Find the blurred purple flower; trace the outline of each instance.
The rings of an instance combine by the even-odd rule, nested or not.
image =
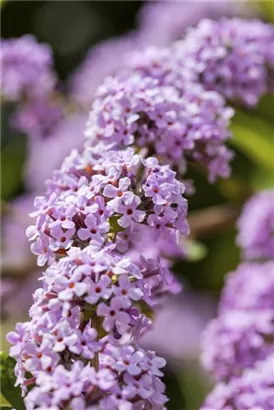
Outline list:
[[[202,361],[206,369],[210,371],[217,380],[222,380],[226,381],[234,377],[240,376],[246,368],[253,367],[256,362],[264,359],[273,352],[274,346],[273,342],[274,338],[274,313],[273,309],[258,309],[245,311],[237,310],[233,310],[226,312],[210,323],[207,327],[202,339]]]
[[[5,100],[12,101],[17,101],[26,97],[31,98],[40,96],[44,97],[44,95],[52,91],[56,81],[55,75],[52,70],[53,63],[51,50],[49,46],[44,44],[39,44],[33,36],[29,35],[16,39],[3,39],[1,43],[2,91]]]
[[[228,383],[219,382],[205,400],[205,403],[201,406],[200,410],[242,410],[246,409],[259,410],[272,410],[274,406],[273,370],[274,366],[274,357],[272,353],[262,362],[257,363],[255,367],[251,369],[246,369],[241,377],[237,378],[234,378]]]
[[[243,252],[243,256],[247,259],[272,259],[274,255],[274,190],[267,190],[254,195],[246,204],[238,221],[238,228],[239,232],[237,240]]]
[[[221,314],[233,309],[238,309],[248,311],[252,309],[256,309],[260,310],[265,309],[270,309],[274,310],[274,261],[269,261],[261,264],[257,263],[243,263],[239,265],[235,272],[228,274],[224,288],[222,293],[219,307],[219,311]]]

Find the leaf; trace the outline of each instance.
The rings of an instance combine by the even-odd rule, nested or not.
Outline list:
[[[22,184],[22,180],[24,173],[24,166],[26,147],[26,139],[22,136],[16,136],[2,149],[1,156],[1,166],[2,170],[1,179],[1,186],[2,190],[1,194],[1,198],[6,200],[10,198],[12,195],[16,195]]]
[[[201,260],[204,259],[207,253],[207,249],[205,245],[197,241],[191,240],[184,240],[183,248],[186,250],[187,258],[188,262],[196,262]]]
[[[170,368],[166,368],[164,372],[164,382],[166,386],[166,392],[168,399],[169,397],[169,401],[167,405],[168,410],[182,410],[186,409],[185,405],[185,401],[178,377]]]
[[[111,227],[111,231],[116,233],[121,232],[125,229],[118,224],[118,220],[120,219],[120,216],[112,216],[109,218],[109,222]]]
[[[6,0],[0,0],[0,7],[2,7],[6,4]],[[2,408],[2,407],[1,406],[1,408]]]
[[[264,18],[267,22],[274,23],[274,9],[272,1],[266,0],[257,0],[254,5],[258,10],[260,12],[261,12]]]
[[[14,373],[14,369],[16,361],[12,358],[5,352],[1,352],[1,393],[5,398],[11,405],[13,407],[17,410],[25,410],[24,402],[21,395],[21,391],[20,387],[15,387],[16,378]]]
[[[0,410],[11,410],[12,408],[12,407],[4,405],[5,406],[0,406]]]
[[[231,140],[231,144],[236,146],[240,150],[254,162],[260,166],[262,166],[272,172],[274,171],[274,155],[273,132],[272,127],[265,121],[246,113],[237,110],[234,120],[232,121],[231,128],[234,137]]]

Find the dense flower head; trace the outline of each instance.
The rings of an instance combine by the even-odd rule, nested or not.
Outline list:
[[[274,314],[273,309],[262,309],[246,311],[236,310],[231,310],[221,315],[209,324],[204,334],[202,341],[203,352],[202,355],[202,361],[205,367],[214,375],[217,380],[227,380],[233,377],[241,375],[244,369],[251,367],[258,361],[266,358],[274,350]]]
[[[274,360],[273,353],[264,360],[264,361],[257,363],[255,367],[251,369],[246,369],[242,376],[233,379],[228,383],[219,382],[208,396],[205,401],[200,410],[242,410],[246,409],[267,410],[272,410],[274,406],[273,370]]]
[[[147,352],[140,348],[135,349],[131,346],[116,348],[112,346],[106,346],[105,352],[100,355],[101,363],[98,369],[89,364],[85,365],[80,361],[74,362],[69,370],[60,364],[56,367],[53,373],[49,375],[42,372],[37,373],[36,385],[28,394],[25,401],[27,410],[40,409],[58,409],[68,405],[71,410],[115,410],[124,409],[131,410],[147,408],[161,410],[165,409],[164,403],[168,400],[164,394],[164,386],[159,377],[163,374],[160,369],[164,364],[164,359],[159,358],[152,352]]]
[[[47,45],[38,43],[35,38],[30,35],[26,35],[18,39],[6,39],[2,40],[1,46],[2,92],[4,99],[8,101],[17,101],[25,97],[30,98],[44,95],[53,90],[56,80],[52,68],[52,54],[50,49]]]
[[[91,246],[82,251],[77,248],[71,249],[68,256],[53,264],[47,269],[42,277],[43,286],[34,293],[34,303],[30,310],[31,321],[24,323],[18,323],[15,332],[8,333],[8,339],[11,344],[10,354],[17,359],[16,369],[17,383],[21,385],[23,391],[27,393],[26,387],[32,384],[36,385],[26,397],[27,409],[59,406],[65,400],[74,400],[74,392],[81,397],[83,409],[88,408],[88,404],[102,404],[102,408],[119,408],[116,399],[132,402],[132,399],[144,400],[161,406],[166,400],[163,394],[164,388],[158,377],[162,376],[160,369],[165,364],[164,360],[156,357],[154,353],[145,351],[136,345],[139,338],[150,325],[150,320],[142,310],[149,312],[153,304],[152,295],[153,289],[146,277],[151,275],[151,271],[145,268],[141,269],[127,258],[113,255],[110,248],[99,251]],[[92,388],[86,389],[87,380],[77,388],[81,382],[81,372],[88,360],[91,364],[92,370],[88,366],[84,376],[89,375]],[[95,394],[95,387],[108,391],[109,395]],[[71,389],[66,389],[67,383],[71,384]],[[111,403],[105,407],[105,401]]]
[[[272,260],[264,263],[242,263],[236,270],[228,275],[226,281],[221,297],[219,308],[220,313],[223,313],[233,309],[237,309],[247,311],[254,309],[259,310],[266,309],[270,309],[274,310],[274,274],[273,276],[274,268],[274,264]]]
[[[134,153],[133,149],[129,148],[123,151],[108,151],[100,153],[92,149],[86,150],[83,156],[74,151],[69,158],[65,161],[61,170],[55,173],[53,180],[49,182],[49,189],[47,197],[36,197],[35,204],[37,211],[33,212],[32,216],[36,217],[36,225],[28,228],[27,233],[30,240],[34,241],[31,247],[32,252],[38,255],[38,264],[43,266],[46,262],[50,264],[56,259],[56,255],[64,255],[73,245],[83,248],[89,244],[95,244],[100,247],[107,243],[116,242],[117,233],[126,229],[130,231],[134,228],[134,224],[144,224],[153,228],[155,238],[173,236],[180,232],[184,234],[188,234],[188,227],[186,219],[187,203],[183,196],[184,188],[183,184],[176,180],[176,174],[168,165],[160,166],[156,158],[151,157],[145,160],[139,155]]]
[[[252,20],[246,21],[238,18],[228,19],[223,18],[219,21],[214,21],[206,19],[202,20],[195,29],[190,29],[184,41],[178,43],[178,52],[185,61],[187,65],[197,72],[200,81],[204,84],[206,88],[216,90],[230,100],[240,101],[249,106],[254,106],[262,95],[269,91],[269,84],[271,76],[271,71],[273,74],[273,46],[274,32],[273,27],[258,20]]]
[[[182,172],[186,170],[188,160],[197,162],[207,168],[209,173],[209,179],[213,182],[217,176],[227,177],[230,171],[228,163],[232,156],[231,152],[225,147],[225,142],[230,136],[228,129],[229,120],[233,114],[232,110],[225,106],[223,98],[215,92],[205,92],[200,84],[190,82],[185,84],[183,93],[176,87],[159,83],[159,79],[139,74],[130,73],[120,78],[108,78],[98,91],[97,96],[93,104],[86,130],[87,144],[93,145],[97,142],[103,141],[119,148],[133,144],[157,155],[163,163],[169,163],[175,168]],[[162,82],[169,81],[164,73]]]
[[[149,46],[142,50],[136,50],[128,54],[128,58],[125,64],[125,67],[123,71],[121,70],[120,76],[123,77],[131,70],[137,73],[143,78],[152,78],[158,81],[160,85],[170,86],[176,88],[180,96],[184,95],[183,93],[188,91],[195,81],[196,83],[197,77],[195,71],[189,69],[187,65],[181,60],[179,52],[177,54],[176,43],[164,48]]]
[[[254,195],[246,204],[238,221],[238,228],[239,232],[237,240],[243,252],[243,256],[247,259],[272,259],[274,256],[274,209],[273,205],[274,201],[274,190],[266,190]]]

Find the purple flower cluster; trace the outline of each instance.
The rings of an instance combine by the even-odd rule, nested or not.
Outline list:
[[[164,386],[158,377],[162,375],[160,369],[164,364],[164,360],[157,357],[150,351],[146,352],[140,348],[136,350],[132,347],[115,348],[106,346],[105,353],[100,354],[100,365],[99,369],[79,361],[73,363],[70,370],[66,369],[63,364],[58,365],[52,374],[39,373],[36,379],[36,385],[30,392],[25,401],[28,409],[58,409],[68,404],[71,410],[87,410],[102,409],[107,410],[152,408],[161,410],[166,399],[163,393]]]
[[[256,105],[260,97],[271,89],[270,79],[274,68],[274,54],[272,45],[274,38],[274,31],[273,27],[258,20],[251,20],[247,21],[237,18],[232,19],[223,19],[216,22],[206,19],[201,21],[195,29],[190,29],[184,41],[178,43],[178,52],[186,62],[186,64],[196,72],[200,81],[204,84],[207,89],[216,90],[230,100],[240,101],[249,106]]]
[[[64,108],[60,102],[54,99],[50,100],[47,95],[43,97],[34,99],[27,102],[21,106],[20,105],[11,119],[11,124],[15,129],[19,130],[35,140],[36,139],[44,139],[53,133],[58,123],[64,117]]]
[[[255,195],[248,201],[244,207],[241,217],[239,218],[238,225],[239,232],[238,237],[238,243],[242,249],[244,258],[249,259],[261,259],[261,260],[274,258],[274,209],[273,205],[274,201],[274,190],[266,190],[268,191],[263,191]]]
[[[149,153],[156,154],[160,159],[162,163],[169,163],[176,169],[185,172],[188,160],[197,162],[205,166],[209,173],[209,179],[213,182],[218,175],[226,177],[230,174],[228,163],[232,156],[230,151],[226,148],[224,143],[231,136],[227,128],[233,112],[230,108],[225,107],[223,98],[215,92],[206,92],[199,84],[194,84],[189,81],[184,84],[184,90],[181,89],[182,80],[183,76],[179,69],[173,73],[166,67],[168,55],[164,53],[163,68],[154,68],[152,56],[148,53],[148,67],[145,68],[146,64],[139,68],[139,74],[130,73],[122,75],[119,79],[109,77],[99,89],[91,111],[86,131],[87,143],[93,145],[97,142],[103,141],[119,148],[133,144],[138,147],[143,148]],[[178,82],[178,87],[169,84],[176,81],[175,76]]]
[[[137,344],[138,339],[150,324],[150,320],[146,314],[153,304],[151,298],[153,290],[146,277],[152,274],[145,269],[141,270],[127,258],[115,256],[108,250],[100,250],[89,247],[82,251],[78,249],[71,250],[68,256],[53,264],[46,270],[42,278],[44,287],[34,293],[34,303],[30,310],[31,322],[17,324],[16,331],[8,333],[8,339],[13,345],[9,353],[18,360],[16,367],[17,383],[21,385],[23,391],[27,394],[27,385],[36,385],[27,396],[26,401],[27,409],[42,408],[54,408],[66,404],[74,408],[90,409],[93,405],[103,409],[119,409],[122,404],[129,409],[135,409],[132,403],[138,403],[142,407],[163,409],[166,398],[163,393],[165,388],[159,378],[162,374],[159,369],[164,366],[165,361],[149,351],[144,351]],[[133,336],[135,341],[129,341]]]
[[[272,353],[266,360],[256,364],[255,368],[245,370],[245,371],[242,377],[232,379],[229,383],[219,382],[208,396],[205,402],[202,406],[200,410],[242,410],[246,409],[259,410],[272,410],[274,407],[273,371],[274,361],[274,357]]]
[[[5,100],[10,101],[18,101],[25,98],[31,98],[43,96],[47,93],[52,91],[56,81],[55,75],[52,70],[52,54],[50,49],[47,45],[37,43],[36,39],[29,35],[16,39],[6,39],[2,41],[1,57],[2,79],[2,93]]]
[[[254,14],[251,7],[246,7],[246,1],[240,1],[236,2],[224,0],[216,2],[207,2],[187,1],[157,1],[145,2],[139,14],[138,19],[137,30],[131,32],[125,36],[108,39],[91,48],[88,52],[83,62],[70,79],[70,88],[73,98],[84,106],[90,104],[94,99],[94,95],[97,88],[103,81],[106,76],[115,75],[125,66],[129,63],[132,57],[132,49],[143,49],[149,45],[161,47],[168,46],[173,42],[183,37],[188,27],[194,26],[203,18],[211,18],[215,19],[226,16],[248,16]]]
[[[38,256],[38,266],[49,265],[42,277],[42,288],[35,292],[29,322],[17,324],[16,331],[9,333],[8,339],[13,346],[9,352],[17,360],[16,370],[17,382],[22,388],[27,410],[41,409],[104,410],[164,410],[165,406],[164,386],[160,379],[165,361],[140,347],[139,340],[150,326],[152,310],[167,293],[179,293],[181,287],[169,270],[171,257],[180,255],[179,236],[188,234],[187,203],[184,197],[185,185],[176,178],[184,176],[189,160],[205,167],[212,182],[219,176],[229,176],[229,161],[232,155],[224,144],[230,136],[228,129],[233,110],[225,105],[224,96],[253,106],[267,89],[268,67],[274,61],[268,46],[273,35],[272,29],[263,23],[225,20],[216,23],[205,20],[183,40],[166,50],[149,49],[142,54],[129,54],[130,63],[114,78],[108,78],[98,90],[92,106],[86,131],[86,143],[82,153],[74,149],[48,182],[46,195],[35,198],[35,224],[27,229],[32,253]],[[225,295],[220,317],[213,322],[205,337],[206,353],[204,362],[222,381],[241,375],[244,369],[267,357],[273,348],[274,332],[273,309],[270,305],[269,288],[273,289],[273,280],[269,279],[270,264],[265,268],[266,274],[248,265],[240,269]],[[45,141],[63,123],[64,107],[50,97],[54,85],[49,52],[27,36],[18,51],[18,41],[7,44],[6,63],[10,77],[5,83],[9,100],[26,99],[14,120],[19,128]],[[235,287],[240,286],[243,299],[239,304],[230,299]],[[252,279],[251,295],[245,285],[246,270],[250,270]],[[260,288],[256,286],[258,272],[267,278]],[[37,46],[39,50],[36,55],[37,63],[31,52]],[[13,70],[17,75],[15,83],[11,81]],[[14,60],[20,69],[15,71]]]
[[[64,164],[62,170],[55,172],[53,180],[49,182],[49,188],[47,197],[37,197],[35,203],[37,210],[31,215],[37,217],[36,225],[28,228],[27,234],[30,240],[34,241],[31,247],[32,252],[38,255],[38,264],[42,267],[47,261],[50,265],[58,254],[66,254],[71,247],[78,247],[83,248],[89,244],[95,244],[100,247],[109,243],[115,243],[118,232],[126,230],[129,238],[136,224],[145,224],[153,229],[154,238],[162,237],[175,236],[177,232],[188,234],[188,227],[186,219],[187,203],[183,197],[184,185],[175,179],[175,173],[167,166],[160,166],[155,158],[142,159],[140,155],[134,154],[133,149],[129,148],[124,151],[108,151],[100,153],[91,149],[81,155],[74,151]]]
[[[203,349],[202,360],[205,367],[212,372],[217,380],[226,380],[232,377],[241,375],[244,369],[253,366],[257,361],[266,358],[273,351],[274,345],[274,302],[273,298],[274,284],[273,272],[274,270],[274,264],[272,260],[263,264],[242,263],[235,272],[229,274],[220,302],[219,312],[219,316],[211,322],[205,332],[203,340]]]
[[[271,224],[272,204],[271,196],[272,192],[267,191],[255,196],[245,207],[239,223],[242,241],[246,241],[249,245],[243,246],[246,257],[248,252],[249,259],[255,259],[263,255],[269,261],[261,262],[244,262],[233,272],[228,275],[221,297],[219,308],[219,316],[210,323],[204,334],[202,360],[204,365],[215,377],[218,383],[200,410],[209,410],[214,402],[214,409],[226,410],[259,409],[270,410],[274,403],[273,377],[274,325],[274,301],[273,297],[274,287],[274,264],[269,249]],[[272,382],[270,383],[270,370],[272,370]]]
[[[217,380],[227,380],[236,376],[240,376],[245,369],[253,366],[256,362],[265,358],[273,351],[274,346],[273,342],[274,336],[274,323],[273,307],[266,309],[245,311],[237,310],[232,310],[221,315],[210,323],[204,334],[203,341],[203,350],[202,361],[205,367],[212,372]]]
[[[224,313],[233,309],[238,310],[250,311],[252,309],[260,310],[261,311],[265,309],[268,310],[274,309],[274,300],[273,296],[274,292],[274,274],[273,276],[274,266],[273,261],[269,261],[262,264],[254,263],[243,263],[238,267],[236,271],[227,275],[225,286],[223,290],[219,306],[219,312]],[[235,295],[240,295],[240,297],[235,297]]]

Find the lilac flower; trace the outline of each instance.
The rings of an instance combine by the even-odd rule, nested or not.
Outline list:
[[[97,370],[89,365],[85,365],[80,361],[76,361],[69,370],[60,364],[50,376],[40,371],[36,379],[36,385],[28,394],[25,400],[27,410],[32,410],[38,407],[57,408],[65,401],[67,402],[73,410],[81,410],[99,408],[110,408],[114,410],[120,409],[121,403],[127,403],[127,407],[122,408],[133,409],[134,402],[143,407],[165,409],[164,404],[167,400],[163,393],[164,387],[157,375],[158,368],[149,364],[149,359],[155,360],[157,358],[152,356],[150,352],[147,353],[141,349],[136,349],[132,348],[132,357],[140,357],[144,363],[148,364],[144,373],[141,377],[137,376],[130,376],[127,369],[133,369],[133,365],[125,367],[122,369],[117,369],[115,359],[120,362],[125,356],[126,348],[122,348],[115,350],[107,347],[106,352],[102,355],[99,369]],[[162,367],[165,363],[159,362],[158,367]]]
[[[70,322],[64,321],[55,329],[54,333],[56,337],[56,342],[54,345],[53,350],[56,352],[61,352],[65,350],[67,348],[72,351],[74,351],[73,346],[77,343],[78,337],[77,332],[73,331],[75,330],[71,328]]]
[[[145,212],[140,210],[136,209],[140,204],[142,200],[138,197],[134,197],[130,202],[126,200],[126,204],[120,203],[119,205],[115,207],[115,211],[123,216],[118,220],[119,225],[125,228],[129,227],[131,225],[131,221],[133,220],[140,223],[144,220],[145,216]]]
[[[113,289],[114,292],[116,296],[121,297],[127,297],[131,299],[136,301],[141,299],[143,295],[143,291],[137,287],[134,286],[126,275],[120,275],[118,279],[118,286]]]
[[[46,139],[54,133],[57,126],[59,126],[59,122],[63,119],[64,113],[64,108],[59,101],[50,100],[49,98],[36,98],[18,108],[11,119],[11,125],[16,129],[30,136],[33,140]]]
[[[35,255],[38,255],[37,262],[38,266],[42,266],[46,263],[47,263],[51,264],[54,260],[55,259],[54,252],[50,249],[49,245],[50,245],[49,239],[46,234],[41,234],[41,236],[35,240],[35,242],[31,244],[30,248],[31,252]]]
[[[201,18],[218,18],[224,16],[243,15],[252,14],[250,8],[245,7],[245,2],[237,2],[237,4],[230,1],[199,3],[199,10],[195,3],[186,1],[182,2],[161,1],[159,2],[147,2],[141,9],[140,15],[138,18],[139,26],[137,30],[122,37],[109,39],[97,45],[89,50],[83,62],[70,79],[69,83],[71,92],[74,99],[85,106],[90,104],[93,100],[97,88],[107,76],[113,75],[122,70],[124,66],[128,64],[132,49],[138,50],[151,45],[165,46],[182,37],[188,27],[197,24]]]
[[[97,341],[97,336],[98,336],[97,332],[94,328],[86,327],[83,333],[78,332],[80,333],[77,336],[77,343],[70,347],[70,351],[72,352],[88,359],[92,359],[95,357],[96,353],[100,351],[102,347],[101,343]]]
[[[269,190],[267,191],[263,191],[255,195],[247,202],[239,219],[238,224],[239,233],[237,240],[242,249],[244,257],[247,259],[270,259],[274,257],[274,211],[273,207],[274,195],[274,191]]]
[[[101,303],[99,304],[97,310],[97,316],[104,316],[103,326],[105,330],[109,332],[111,330],[116,326],[118,330],[124,329],[128,326],[129,322],[129,315],[124,311],[130,306],[129,302],[127,298],[119,297],[114,297],[111,301],[110,306],[105,305],[107,304]],[[124,332],[124,330],[121,331]]]
[[[134,144],[146,150],[149,145],[152,151],[156,153],[162,163],[169,163],[184,173],[187,165],[187,159],[191,158],[203,164],[210,171],[210,180],[214,181],[217,175],[226,177],[229,172],[228,162],[231,158],[230,151],[224,149],[224,143],[230,136],[228,129],[229,122],[233,112],[230,108],[226,107],[223,98],[218,94],[211,91],[207,91],[200,85],[181,75],[182,67],[177,65],[173,67],[164,68],[163,72],[174,73],[174,77],[180,77],[176,85],[169,75],[165,74],[161,81],[154,75],[152,62],[148,61],[148,71],[136,73],[137,69],[133,66],[127,73],[119,78],[109,78],[99,89],[91,110],[85,134],[87,138],[87,145],[93,145],[101,141],[120,148],[126,145]],[[174,53],[170,52],[166,58],[172,61]],[[160,65],[166,62],[160,61]]]
[[[196,71],[206,88],[215,90],[229,99],[243,102],[245,105],[253,106],[258,102],[259,98],[269,90],[269,80],[273,66],[273,61],[269,54],[274,34],[273,27],[258,20],[253,20],[247,21],[236,18],[232,19],[223,19],[217,22],[205,19],[201,21],[195,29],[190,30],[183,42],[179,43],[179,53],[182,52],[182,57],[191,68]],[[268,67],[270,72],[270,76],[268,73]]]
[[[88,286],[88,295],[85,299],[87,303],[95,304],[97,303],[99,299],[109,299],[111,295],[112,291],[111,286],[110,288],[111,281],[110,277],[106,275],[102,274],[104,275],[101,275],[99,281],[97,282],[91,282]]]
[[[53,226],[51,230],[51,236],[53,240],[50,245],[50,248],[54,251],[58,251],[61,249],[67,249],[71,246],[73,242],[72,238],[75,232],[75,228],[68,229],[64,231],[61,227],[62,226]]]
[[[212,372],[217,380],[226,380],[232,377],[241,375],[244,369],[251,367],[258,361],[266,358],[273,350],[273,338],[274,332],[273,309],[262,309],[260,310],[252,310],[248,311],[232,310],[220,316],[211,322],[206,330],[202,341],[203,345],[203,349],[202,360],[205,367]]]
[[[130,202],[133,198],[133,193],[128,191],[128,189],[131,183],[130,184],[130,180],[127,176],[126,178],[122,178],[119,182],[119,183],[118,187],[113,186],[115,185],[109,184],[105,186],[103,194],[107,197],[110,198],[115,198],[114,202],[110,202],[110,204],[115,203],[120,203],[122,200],[126,202]]]
[[[16,369],[17,381],[26,396],[25,401],[27,410],[43,406],[58,406],[65,400],[72,403],[72,407],[81,404],[85,410],[91,404],[105,405],[106,400],[114,405],[122,399],[130,403],[140,401],[141,406],[159,404],[163,408],[166,398],[163,393],[165,388],[158,378],[163,375],[159,369],[165,365],[165,361],[137,346],[134,342],[120,346],[116,340],[123,336],[135,335],[147,326],[144,314],[133,303],[142,299],[144,294],[140,288],[142,275],[134,276],[138,270],[130,261],[113,255],[108,249],[95,253],[92,247],[88,247],[83,251],[71,250],[70,255],[53,264],[43,275],[43,288],[35,292],[33,305],[30,311],[31,321],[25,324],[17,324],[16,331],[8,334],[8,340],[14,345],[9,352],[17,361]],[[83,365],[87,359],[97,364],[96,368]],[[31,383],[35,384],[29,393],[25,387]],[[30,372],[33,378],[27,380],[26,372]],[[128,272],[115,276],[115,266],[118,272]],[[93,394],[96,389],[99,394]],[[98,297],[94,297],[98,290]]]
[[[68,277],[62,275],[58,276],[55,281],[55,288],[58,293],[58,298],[62,300],[70,300],[75,296],[81,297],[82,296],[86,293],[87,289],[87,284],[82,282],[81,281],[82,277],[82,273],[78,270],[77,270],[70,276],[72,277],[66,278]]]
[[[105,222],[98,224],[97,218],[91,214],[85,218],[85,222],[86,228],[80,228],[78,232],[78,235],[80,239],[84,241],[90,238],[100,243],[104,241],[102,234],[109,232],[110,227],[109,223]]]
[[[157,230],[152,221],[156,214],[164,228],[156,233],[160,237],[163,230],[166,235],[175,236],[180,231],[185,236],[188,232],[186,217],[187,211],[187,201],[183,198],[184,188],[183,184],[176,180],[176,174],[167,166],[160,166],[157,160],[149,159],[145,161],[130,148],[124,151],[103,151],[95,154],[92,148],[87,148],[82,155],[73,152],[63,165],[61,171],[57,171],[48,185],[49,187],[46,197],[36,199],[35,204],[38,209],[32,213],[32,217],[37,217],[35,226],[28,228],[28,238],[36,244],[31,248],[39,257],[39,263],[43,264],[48,260],[52,263],[52,250],[57,254],[66,254],[71,247],[79,246],[83,248],[94,242],[101,246],[112,241],[116,242],[116,233],[126,228],[130,229],[135,224],[146,224]],[[121,194],[113,198],[117,194],[116,187]]]
[[[144,314],[134,305],[135,301],[141,300],[144,294],[141,283],[142,275],[137,267],[129,260],[115,256],[103,249],[99,252],[90,247],[82,251],[73,252],[68,256],[53,264],[43,275],[43,288],[35,292],[33,305],[30,310],[31,320],[27,327],[18,326],[18,337],[13,332],[8,339],[17,346],[11,349],[11,353],[18,361],[17,370],[18,382],[23,384],[25,372],[31,370],[34,376],[41,366],[39,361],[35,358],[30,360],[38,349],[43,357],[43,366],[50,368],[52,373],[59,360],[55,354],[53,364],[51,352],[58,352],[63,351],[65,347],[70,351],[89,358],[104,347],[100,342],[106,342],[106,331],[110,340],[118,333],[123,336],[126,330],[130,336]],[[84,315],[90,314],[91,324],[91,331],[85,326],[81,331],[81,308]],[[96,332],[92,325],[97,326],[102,322],[104,336],[98,327]]]
[[[219,382],[208,396],[201,408],[201,410],[212,410],[213,408],[217,410],[228,410],[257,409],[272,410],[274,401],[273,378],[273,367],[274,359],[273,354],[270,354],[264,361],[258,362],[254,368],[250,369],[246,369],[242,376],[238,378],[234,378],[228,383]]]
[[[227,277],[224,289],[222,293],[219,308],[219,312],[224,313],[232,309],[236,309],[248,311],[252,309],[260,310],[267,309],[274,309],[274,301],[273,297],[274,287],[274,278],[273,274],[274,270],[274,264],[272,260],[261,264],[257,263],[242,263],[235,272],[230,273]]]
[[[34,37],[27,35],[18,39],[7,39],[2,41],[1,63],[2,69],[2,92],[5,99],[9,101],[17,101],[25,96],[29,98],[36,96],[43,96],[52,90],[55,84],[55,76],[52,70],[52,56],[50,48],[46,45],[37,43]]]

